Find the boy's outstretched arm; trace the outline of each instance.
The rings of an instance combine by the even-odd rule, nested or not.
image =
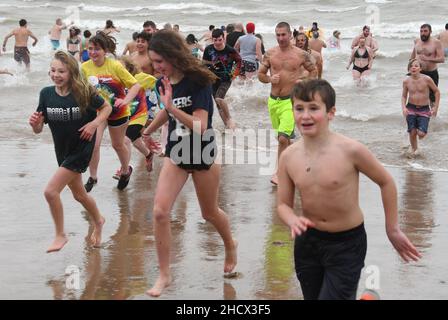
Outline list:
[[[300,235],[306,231],[308,227],[314,227],[315,225],[308,219],[304,217],[300,217],[295,214],[293,210],[294,204],[295,185],[288,173],[286,164],[288,160],[288,151],[284,151],[280,157],[279,162],[278,176],[279,180],[278,187],[277,211],[280,218],[284,223],[288,225],[291,231],[291,237],[295,238],[296,235]]]
[[[421,255],[407,237],[400,229],[398,223],[397,192],[396,186],[392,177],[383,166],[365,146],[358,142],[356,142],[353,147],[352,153],[355,165],[357,169],[368,177],[380,187],[383,205],[385,213],[386,227],[386,232],[391,243],[405,261],[408,262],[412,260],[417,261],[421,256]]]

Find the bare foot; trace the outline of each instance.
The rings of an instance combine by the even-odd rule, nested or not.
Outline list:
[[[172,280],[171,276],[166,277],[162,276],[159,276],[156,282],[152,288],[146,291],[146,294],[153,297],[158,297],[162,294],[163,290],[171,284]]]
[[[228,129],[234,130],[236,129],[236,125],[234,121],[231,119],[230,118],[227,122],[226,127]]]
[[[48,253],[60,251],[68,241],[67,237],[65,235],[57,236],[56,236],[53,242],[46,252]]]
[[[270,181],[273,185],[277,186],[278,184],[278,178],[277,174],[274,174],[271,179]]]
[[[233,246],[230,248],[225,248],[225,258],[224,269],[224,273],[228,273],[232,272],[235,267],[237,263],[237,252],[238,242],[235,240],[233,240]]]
[[[90,241],[94,248],[100,248],[101,246],[102,228],[105,222],[105,218],[101,216],[100,221],[99,223],[95,223],[94,226],[94,228],[92,234],[90,238]]]

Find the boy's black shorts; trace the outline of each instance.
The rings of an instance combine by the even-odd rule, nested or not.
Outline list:
[[[367,236],[364,227],[364,222],[359,226],[347,231],[332,233],[320,231],[316,229],[309,229],[303,234],[295,238],[294,256],[296,273],[300,283],[305,300],[352,300],[356,299],[356,293],[361,272],[363,267],[367,249]]]

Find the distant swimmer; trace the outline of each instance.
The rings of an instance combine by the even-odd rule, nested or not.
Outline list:
[[[366,39],[363,37],[361,37],[358,42],[359,46],[354,48],[350,57],[349,63],[346,68],[349,69],[351,64],[353,63],[353,68],[352,72],[353,78],[359,84],[363,84],[363,82],[366,78],[365,77],[369,76],[373,61],[373,50],[369,47],[366,46]]]
[[[89,30],[85,30],[83,33],[83,39],[81,40],[80,47],[80,60],[81,62],[85,62],[89,60],[90,58],[88,52],[88,44],[91,36],[91,32]]]
[[[87,211],[94,228],[90,241],[94,247],[100,247],[102,228],[105,220],[98,210],[95,200],[87,194],[82,183],[82,173],[86,171],[94,149],[97,128],[104,122],[112,111],[112,107],[95,90],[80,73],[78,62],[70,55],[62,51],[57,51],[51,64],[49,75],[55,86],[44,87],[41,91],[37,110],[30,116],[29,123],[33,130],[37,134],[42,132],[45,123],[49,125],[53,138],[56,156],[59,167],[51,178],[46,187],[44,194],[49,206],[54,221],[56,234],[53,242],[47,250],[47,253],[61,250],[68,240],[64,228],[64,214],[60,194],[67,185],[70,189],[74,197]]]
[[[30,69],[30,53],[28,49],[28,41],[30,37],[35,41],[32,44],[33,48],[37,44],[38,40],[34,35],[27,27],[27,21],[24,19],[22,19],[18,22],[20,27],[13,30],[4,38],[3,45],[3,51],[6,51],[6,45],[9,38],[13,36],[15,37],[14,56],[14,60],[20,64],[24,62],[26,66],[26,70],[29,71]]]
[[[143,30],[145,33],[152,34],[157,32],[158,30],[156,24],[152,21],[148,20],[143,23]]]
[[[123,51],[122,55],[125,55],[129,53],[129,55],[132,55],[136,50],[137,52],[137,47],[136,49],[137,44],[136,42],[139,32],[134,32],[132,35],[132,41],[127,43]]]
[[[258,74],[258,79],[263,83],[271,83],[271,91],[268,100],[268,108],[272,126],[278,137],[278,159],[284,150],[290,145],[290,141],[293,137],[294,129],[294,120],[290,95],[293,87],[296,83],[301,81],[302,67],[310,73],[309,78],[317,78],[317,70],[310,54],[294,46],[290,42],[292,35],[290,25],[285,22],[279,22],[275,29],[275,33],[278,45],[268,50],[264,56]],[[271,179],[271,184],[278,185],[277,171]]]
[[[417,137],[422,140],[427,134],[430,117],[436,117],[437,115],[440,99],[440,92],[433,80],[428,76],[421,73],[421,69],[420,62],[416,59],[411,59],[408,65],[408,71],[411,75],[403,81],[402,102],[402,112],[407,121],[409,137],[411,145],[407,155],[411,157],[417,155],[418,146]],[[435,101],[432,107],[430,107],[429,91],[434,91]]]
[[[444,49],[444,53],[445,57],[448,57],[448,22],[445,26],[445,31],[442,31],[437,37],[438,40],[440,40]]]
[[[68,52],[72,55],[78,60],[80,60],[79,54],[80,52],[80,45],[82,40],[80,36],[81,31],[78,27],[72,26],[69,30],[69,35],[67,39],[67,52]]]
[[[112,20],[106,20],[106,24],[104,30],[103,28],[102,32],[107,35],[112,35],[114,33],[119,33],[120,31],[114,24]]]
[[[199,52],[203,52],[204,51],[204,47],[198,43],[198,41],[194,35],[195,34],[188,34],[185,40],[187,45],[187,46],[191,52],[192,55],[197,58],[200,59],[202,54]]]
[[[318,27],[318,23],[313,21],[312,26],[309,30],[305,31],[305,33],[309,39],[312,39],[313,37],[313,32],[317,32],[319,33],[319,37],[322,41],[324,38],[324,34],[323,30]],[[299,27],[299,32],[303,32],[300,29],[302,28],[303,31],[303,26]]]
[[[63,23],[61,18],[57,18],[55,24],[49,31],[48,34],[50,35],[50,39],[52,46],[53,50],[56,50],[60,48],[60,42],[62,31],[71,25],[67,25]]]
[[[327,44],[327,48],[330,49],[340,49],[340,38],[341,32],[337,30],[336,29],[333,33],[333,35],[328,39]]]
[[[209,31],[205,32],[198,41],[202,41],[204,42],[204,46],[207,46],[213,43],[212,35],[212,31],[216,28],[215,27],[214,25],[209,25]]]
[[[322,49],[327,47],[326,43],[318,37],[320,37],[320,35],[318,31],[314,31],[312,34],[312,38],[310,39],[309,40],[309,46],[312,50],[316,51],[320,54],[322,54]]]
[[[295,46],[307,52],[311,55],[312,60],[316,67],[318,72],[318,78],[320,79],[322,75],[323,62],[322,55],[315,51],[309,48],[309,41],[307,36],[303,33],[297,33],[297,31],[295,31],[294,36],[295,42]],[[304,79],[308,78],[309,74],[309,72],[302,67],[303,71],[301,78]]]
[[[379,49],[377,41],[373,38],[373,36],[370,31],[370,27],[366,25],[363,28],[362,33],[354,38],[352,42],[351,48],[353,49],[358,46],[361,38],[365,38],[365,45],[373,50],[373,58],[375,57],[376,53]]]
[[[412,59],[416,58],[420,62],[421,72],[423,74],[430,76],[436,85],[438,87],[439,79],[439,75],[437,67],[437,64],[445,62],[445,58],[441,41],[431,38],[432,29],[430,24],[423,24],[420,28],[420,39],[416,40],[414,48],[410,58]],[[434,90],[430,90],[430,95],[431,105],[434,105],[435,101],[435,95],[433,91]]]

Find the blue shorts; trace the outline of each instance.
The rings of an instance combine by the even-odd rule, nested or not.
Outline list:
[[[410,132],[414,129],[416,129],[427,134],[429,123],[430,118],[425,116],[416,115],[412,114],[414,115],[407,115],[406,119],[408,127],[408,132]]]
[[[60,45],[60,41],[58,40],[51,40],[51,45],[52,43],[53,50],[55,50],[59,49]]]

